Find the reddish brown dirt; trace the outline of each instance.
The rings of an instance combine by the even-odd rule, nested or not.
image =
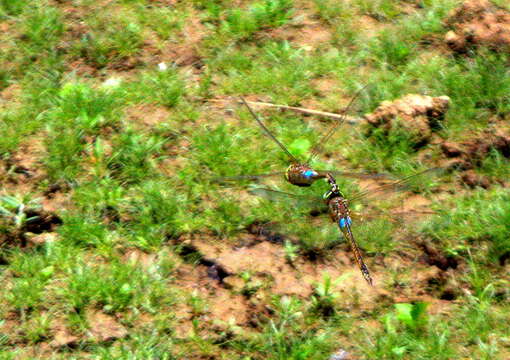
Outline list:
[[[181,323],[180,331],[185,333],[190,330],[188,325],[182,325],[183,321],[185,323],[196,317],[200,318],[201,326],[205,327],[226,325],[229,321],[236,325],[246,325],[250,316],[249,312],[251,307],[243,296],[230,292],[216,280],[209,277],[208,268],[203,265],[196,266],[184,264],[178,268],[177,275],[178,276],[177,285],[188,294],[188,300],[186,307],[182,307],[178,312],[178,316]],[[198,297],[205,301],[204,309],[197,313],[197,309],[193,308],[191,297]]]
[[[124,337],[128,334],[126,328],[119,323],[114,317],[105,314],[97,310],[87,310],[86,317],[89,328],[85,335],[78,336],[70,330],[65,319],[61,318],[57,318],[52,321],[51,332],[53,336],[53,340],[49,344],[50,347],[56,349],[68,347],[76,347],[81,342],[87,342],[98,343],[111,342]]]
[[[159,63],[164,62],[169,65],[173,64],[184,67],[192,66],[193,69],[199,69],[203,66],[199,50],[201,42],[209,32],[201,22],[200,17],[196,14],[191,14],[187,19],[183,28],[176,41],[161,49],[152,41],[147,41],[142,52],[142,57],[146,63],[155,65]],[[195,10],[189,9],[192,13]]]
[[[53,339],[50,343],[51,348],[73,347],[77,346],[80,339],[80,337],[73,334],[66,325],[66,320],[59,318],[53,320],[51,328],[52,329]]]
[[[110,342],[115,340],[121,338],[125,337],[128,333],[125,327],[118,323],[114,317],[105,314],[100,311],[95,310],[87,312],[87,321],[90,327],[89,330],[91,339],[96,342]]]
[[[128,120],[132,121],[136,126],[140,126],[147,129],[151,129],[160,124],[168,121],[171,113],[168,109],[164,107],[151,104],[138,104],[128,108],[126,112]]]
[[[480,46],[488,47],[497,51],[506,51],[510,50],[510,14],[507,10],[498,8],[487,0],[467,0],[449,16],[445,23],[452,29],[445,36],[445,42],[452,50],[459,53],[463,53],[472,48]]]
[[[488,129],[481,134],[461,142],[456,142],[446,141],[441,144],[441,149],[444,155],[449,158],[448,165],[453,168],[457,168],[463,170],[469,170],[479,166],[482,162],[490,153],[493,150],[497,151],[507,158],[510,158],[510,128],[501,126]],[[478,185],[482,186],[486,185],[486,181],[476,176],[471,172],[462,175],[467,185]]]
[[[372,310],[384,303],[397,301],[392,297],[427,300],[437,293],[436,302],[439,307],[445,305],[440,298],[442,289],[440,285],[445,285],[449,276],[444,272],[453,267],[450,259],[445,260],[447,265],[443,266],[441,254],[434,253],[430,247],[425,250],[417,246],[407,261],[399,256],[376,259],[366,258],[367,263],[373,274],[376,285],[373,289],[364,281],[350,253],[343,248],[335,251],[331,260],[315,261],[299,258],[291,265],[286,261],[282,246],[252,237],[241,241],[242,245],[232,246],[208,237],[196,237],[181,240],[202,257],[202,265],[195,267],[188,265],[182,265],[178,267],[177,284],[189,293],[195,293],[204,298],[208,306],[205,315],[194,315],[188,304],[180,313],[183,332],[189,331],[189,326],[184,324],[197,316],[216,324],[225,324],[230,321],[239,326],[248,327],[259,322],[252,314],[263,311],[270,302],[273,295],[291,295],[309,299],[314,293],[314,287],[323,281],[326,274],[334,281],[341,278],[333,287],[333,291],[341,295],[337,302],[340,307],[346,307],[353,311],[361,311]],[[391,294],[382,289],[382,285],[388,282],[391,271],[410,273],[404,279],[409,279],[409,285],[403,288],[395,288]],[[439,284],[429,291],[430,283]],[[419,254],[424,254],[418,263]]]
[[[433,131],[438,128],[438,123],[443,120],[445,114],[448,109],[450,100],[447,96],[435,97],[414,94],[410,94],[393,101],[385,101],[370,114],[364,116],[368,124],[368,135],[371,134],[374,128],[379,128],[383,129],[385,133],[389,133],[398,126],[399,126],[412,135],[416,146],[422,146],[430,141]]]
[[[17,150],[10,155],[10,157],[3,161],[3,166],[8,174],[6,181],[7,189],[9,188],[9,184],[11,184],[19,190],[28,191],[32,189],[38,182],[46,176],[43,170],[41,159],[45,150],[42,137],[32,137],[29,141],[23,142],[19,145]]]
[[[331,40],[332,36],[331,30],[326,26],[318,22],[307,20],[297,24],[285,26],[273,29],[266,33],[262,33],[258,36],[268,37],[275,40],[284,40],[297,45],[307,51],[311,51],[317,49],[322,44],[328,43]]]
[[[311,8],[315,6],[305,2],[303,2],[293,14],[293,20],[287,24],[264,32],[260,32],[257,36],[263,38],[268,38],[281,41],[284,40],[289,42],[307,51],[312,51],[318,48],[323,44],[330,42],[333,36],[331,28],[327,25],[315,19]]]

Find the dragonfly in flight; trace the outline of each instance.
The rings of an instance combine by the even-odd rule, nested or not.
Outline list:
[[[264,197],[273,200],[285,200],[293,199],[314,207],[322,201],[326,207],[332,221],[336,223],[343,235],[349,243],[356,262],[365,280],[373,287],[373,280],[367,267],[363,259],[361,251],[356,241],[352,231],[353,219],[361,218],[358,214],[351,212],[349,207],[351,203],[380,193],[399,191],[409,189],[409,185],[420,177],[426,175],[437,174],[443,170],[440,168],[431,168],[404,178],[370,189],[356,193],[347,198],[341,191],[335,179],[331,173],[326,173],[325,177],[330,187],[328,191],[324,194],[322,199],[316,196],[299,195],[266,188],[255,188],[248,191],[255,195]]]

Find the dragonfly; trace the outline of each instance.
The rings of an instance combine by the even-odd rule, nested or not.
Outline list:
[[[341,191],[334,177],[331,173],[326,173],[325,178],[329,185],[329,190],[325,192],[322,198],[314,196],[299,195],[266,188],[256,188],[248,190],[250,193],[258,196],[262,196],[271,200],[288,199],[292,199],[305,202],[315,207],[322,201],[325,205],[332,221],[337,224],[344,237],[348,241],[355,260],[364,278],[373,287],[373,281],[368,268],[365,263],[360,249],[356,241],[352,231],[353,219],[361,219],[360,215],[350,210],[349,205],[353,202],[379,193],[398,191],[409,189],[409,185],[418,178],[427,174],[432,174],[441,172],[442,168],[430,168],[422,171],[396,181],[379,186],[375,188],[362,191],[355,194],[348,198]]]
[[[284,144],[280,142],[262,121],[244,98],[240,97],[241,101],[246,107],[253,118],[263,131],[286,155],[290,163],[287,169],[283,172],[276,172],[267,174],[251,175],[244,175],[218,178],[216,180],[220,182],[242,180],[256,180],[264,178],[283,175],[286,181],[293,185],[304,187],[309,187],[317,180],[326,178],[328,173],[337,176],[341,176],[362,179],[388,178],[389,176],[385,174],[374,174],[350,172],[344,172],[332,170],[317,170],[311,167],[311,163],[318,155],[326,144],[336,131],[345,121],[346,115],[362,92],[368,85],[366,85],[356,93],[350,101],[345,110],[341,119],[335,122],[330,128],[314,146],[311,151],[311,153],[307,160],[303,162],[296,158],[287,148]]]

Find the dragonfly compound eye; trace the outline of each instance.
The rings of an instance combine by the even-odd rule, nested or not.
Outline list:
[[[302,174],[304,177],[308,179],[316,175],[316,172],[312,170],[307,170],[302,173]]]
[[[352,222],[352,221],[350,217],[345,217],[347,218],[342,218],[339,220],[339,224],[340,228],[344,229],[347,225],[351,226]]]

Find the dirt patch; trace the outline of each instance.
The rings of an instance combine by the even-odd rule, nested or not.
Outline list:
[[[16,151],[10,154],[8,158],[3,161],[3,166],[8,176],[6,179],[9,183],[19,186],[19,185],[28,184],[24,188],[25,191],[29,187],[31,187],[45,177],[42,164],[42,157],[45,151],[44,143],[42,137],[33,137],[28,141],[22,142]]]
[[[195,239],[191,241],[196,250],[210,261],[223,270],[225,276],[222,280],[224,287],[231,288],[234,292],[243,294],[249,297],[255,294],[260,297],[273,294],[282,295],[293,295],[307,298],[313,294],[315,285],[323,281],[326,274],[333,279],[341,277],[346,278],[338,286],[337,291],[346,291],[354,287],[364,290],[364,294],[370,299],[377,294],[370,292],[370,287],[365,283],[354,261],[350,259],[350,254],[345,254],[344,250],[339,250],[331,257],[335,259],[333,263],[325,262],[314,262],[301,258],[289,264],[285,258],[285,254],[281,244],[264,241],[260,242],[260,238],[253,238],[241,242],[246,246],[237,246],[231,247],[223,243],[213,242],[206,239]]]
[[[181,324],[178,328],[181,333],[187,333],[191,329],[185,323],[195,318],[199,319],[202,326],[210,326],[232,322],[238,326],[247,325],[249,317],[250,307],[249,303],[242,295],[236,294],[227,289],[216,280],[210,277],[208,271],[208,267],[203,265],[194,266],[189,264],[182,264],[177,270],[177,285],[188,294],[186,305],[177,314],[179,323]]]
[[[393,101],[385,101],[370,114],[364,116],[368,125],[367,132],[367,136],[371,135],[375,129],[382,129],[385,134],[395,131],[399,128],[410,134],[413,142],[416,147],[420,147],[426,144],[430,141],[433,131],[439,128],[439,124],[444,118],[445,113],[448,109],[450,100],[448,96],[433,97],[422,95],[410,94]]]
[[[199,51],[201,42],[207,36],[208,31],[201,21],[198,15],[193,13],[188,17],[182,30],[176,41],[167,43],[166,47],[160,50],[156,46],[149,44],[144,50],[144,58],[148,58],[148,63],[158,63],[163,62],[180,66],[191,66],[195,69],[199,69],[203,67],[202,58]],[[189,9],[193,12],[195,10]]]
[[[100,311],[89,311],[87,314],[87,320],[90,326],[89,330],[91,338],[96,342],[111,342],[118,339],[126,336],[128,332],[125,327],[118,323],[114,317],[105,314]]]
[[[21,86],[18,84],[11,84],[3,89],[0,93],[0,106],[5,100],[6,105],[9,104],[12,106],[13,102],[17,102],[20,97],[22,90]]]
[[[70,330],[66,325],[65,319],[56,318],[58,319],[53,320],[51,328],[53,335],[53,339],[50,343],[51,348],[60,348],[69,347],[73,348],[77,347],[80,339],[80,337],[73,334]]]
[[[460,53],[465,53],[470,49],[482,46],[490,48],[497,51],[506,51],[510,50],[510,12],[494,5],[487,0],[467,0],[449,16],[445,23],[452,29],[445,34],[445,43],[454,51]]]
[[[294,24],[276,28],[264,33],[260,33],[259,36],[281,41],[287,41],[296,45],[297,45],[307,51],[311,51],[316,49],[322,45],[330,42],[332,38],[332,32],[326,25],[316,22],[307,20],[298,24]]]
[[[442,253],[438,250],[431,244],[426,242],[422,242],[418,244],[423,251],[423,261],[430,265],[435,266],[444,272],[450,268],[456,269],[458,265],[458,262],[456,258],[452,256],[448,256]]]
[[[487,156],[494,150],[500,153],[506,158],[510,158],[510,128],[493,128],[486,130],[481,134],[470,139],[459,142],[444,141],[441,145],[441,149],[444,155],[451,160],[448,163],[450,168],[456,168],[462,170],[470,170],[480,165]],[[484,187],[488,185],[487,180],[478,176],[472,172],[468,172],[463,175],[463,181],[470,186],[480,186]]]
[[[151,104],[138,104],[128,108],[126,112],[128,119],[133,122],[137,126],[141,126],[150,129],[162,123],[166,122],[169,118],[171,113],[168,109],[164,107]]]

